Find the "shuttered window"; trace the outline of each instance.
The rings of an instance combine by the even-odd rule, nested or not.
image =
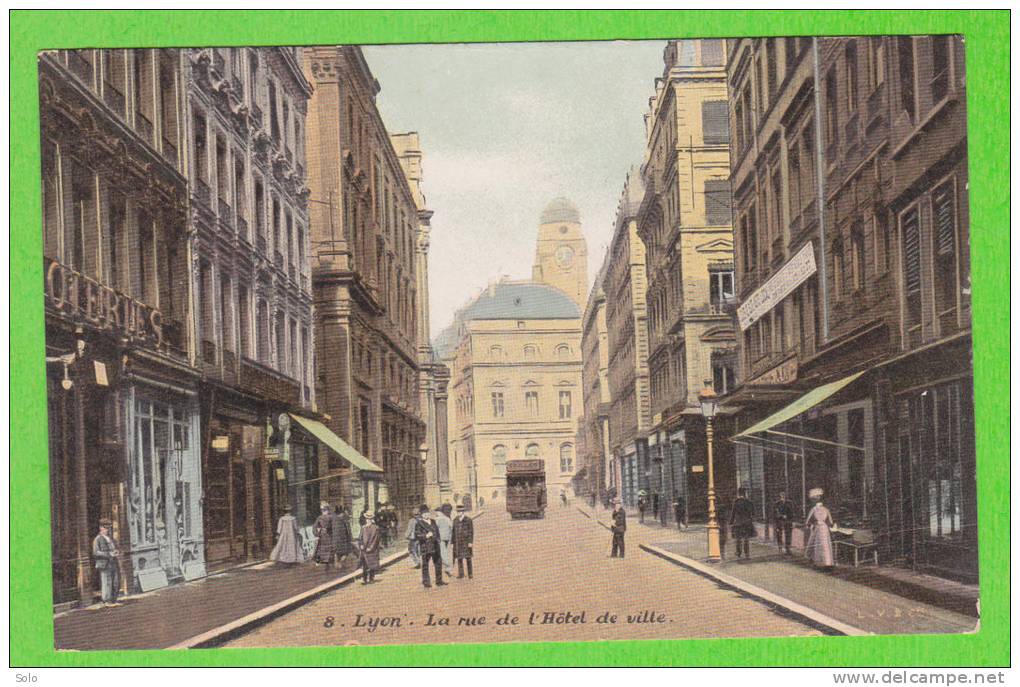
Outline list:
[[[918,208],[914,207],[902,216],[903,247],[904,263],[904,283],[906,299],[906,323],[909,328],[920,323],[921,310],[921,264]]]
[[[934,190],[932,196],[934,260],[935,264],[934,276],[935,284],[936,311],[939,316],[940,329],[943,334],[955,328],[957,297],[957,265],[955,188],[952,179]]]
[[[722,40],[716,39],[711,40],[705,40],[701,41],[702,49],[702,66],[721,66],[723,63],[723,47]]]
[[[703,140],[706,145],[714,145],[725,144],[729,142],[728,114],[728,103],[726,100],[702,101],[702,116]]]
[[[705,186],[706,224],[710,226],[728,225],[731,221],[731,196],[729,180],[706,180]]]

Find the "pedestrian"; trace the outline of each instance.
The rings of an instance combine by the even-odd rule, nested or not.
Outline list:
[[[361,529],[358,539],[359,557],[362,570],[362,584],[374,583],[376,571],[380,568],[379,552],[381,538],[379,526],[374,523],[374,514],[371,510],[364,513],[365,524]]]
[[[561,490],[560,495],[561,503],[561,507],[567,507],[568,503],[568,498],[565,490]]]
[[[611,530],[612,534],[611,557],[625,558],[625,543],[624,538],[626,530],[626,513],[619,499],[614,500],[614,508],[611,514],[612,524]]]
[[[421,518],[417,515],[409,519],[405,533],[405,538],[408,543],[409,558],[415,569],[419,569],[422,562],[420,548],[420,544],[416,538],[415,533],[417,524]],[[464,506],[458,506],[459,509]]]
[[[683,498],[679,495],[674,499],[673,506],[674,514],[678,530],[687,530],[687,518],[685,502]]]
[[[773,506],[773,520],[777,547],[782,548],[788,556],[791,552],[791,540],[792,536],[793,520],[795,516],[795,511],[793,503],[787,499],[785,492],[780,492],[779,497]]]
[[[647,508],[647,502],[644,494],[639,495],[637,506],[639,511],[639,523],[643,524],[644,522],[645,512]]]
[[[313,533],[317,539],[313,557],[316,565],[326,564],[327,568],[332,568],[335,557],[335,546],[333,530],[333,520],[332,510],[327,503],[321,503],[321,513],[316,520],[313,526]]]
[[[651,496],[653,515],[653,519],[659,520],[660,508],[660,497],[657,492],[653,492]]]
[[[416,522],[415,536],[419,543],[422,560],[422,582],[424,587],[428,588],[432,586],[430,582],[429,567],[430,561],[434,568],[437,587],[447,584],[442,579],[442,567],[440,549],[440,535],[438,526],[432,517],[432,513],[427,505],[422,505],[419,510],[420,517]]]
[[[334,546],[334,553],[338,569],[342,568],[346,557],[351,553],[352,545],[352,535],[349,517],[342,506],[337,506],[334,510],[332,524],[332,531]]]
[[[831,531],[835,526],[830,512],[821,500],[824,494],[822,488],[811,489],[810,496],[815,503],[804,522],[808,532],[807,542],[805,546],[805,554],[814,564],[827,570],[831,570],[834,566],[834,555],[832,542]]]
[[[104,518],[98,522],[98,533],[93,542],[93,556],[96,568],[100,575],[102,603],[107,607],[123,605],[117,601],[120,584],[119,557],[120,555],[117,543],[113,538],[110,532],[112,521]]]
[[[592,490],[589,495],[589,501],[591,509],[594,510],[596,506],[597,498],[596,494],[594,490]]]
[[[718,529],[720,544],[720,554],[722,559],[726,558],[725,553],[728,540],[729,528],[727,515],[727,511],[724,505],[720,503],[717,507],[716,516],[716,520],[718,524]]]
[[[452,576],[453,562],[451,543],[453,532],[453,523],[451,518],[452,510],[452,506],[448,503],[442,505],[436,515],[435,520],[439,530],[440,540],[440,553],[444,570],[447,576]]]
[[[457,508],[457,516],[453,522],[453,555],[457,562],[458,579],[462,579],[464,575],[464,566],[466,561],[468,579],[473,579],[473,543],[474,535],[473,520],[466,514],[466,508],[460,504]]]
[[[277,542],[270,555],[270,559],[275,562],[290,565],[302,562],[305,558],[301,545],[297,520],[292,514],[291,507],[286,505],[283,514],[278,521],[277,532],[278,537]]]
[[[736,542],[736,553],[738,558],[743,557],[750,559],[749,546],[750,539],[757,534],[754,522],[754,505],[747,497],[747,489],[741,486],[738,490],[738,496],[731,507],[730,522],[733,536]]]
[[[362,511],[358,521],[359,523],[359,527],[363,527],[366,523],[366,514],[368,511],[367,505]]]

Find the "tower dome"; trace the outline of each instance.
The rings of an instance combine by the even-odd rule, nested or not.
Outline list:
[[[578,223],[580,220],[579,213],[575,205],[568,199],[564,197],[557,197],[550,201],[542,212],[540,220],[541,224],[548,224],[560,222],[565,222]]]

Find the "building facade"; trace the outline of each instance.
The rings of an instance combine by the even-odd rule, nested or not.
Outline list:
[[[121,574],[126,589],[137,590],[149,581],[183,579],[203,558],[198,377],[191,343],[187,188],[179,114],[183,107],[181,53],[167,50],[70,50],[42,54],[39,58],[45,294],[54,604],[92,604],[98,585],[91,556],[100,518],[109,518],[123,553]]]
[[[648,364],[651,424],[646,440],[624,450],[623,494],[647,490],[650,500],[667,504],[680,497],[693,518],[707,514],[707,477],[703,435],[705,424],[698,407],[698,394],[707,381],[719,393],[726,393],[735,382],[735,339],[729,309],[733,302],[733,251],[730,200],[725,40],[670,41],[664,52],[664,70],[646,118],[648,141],[642,173],[644,195],[637,213],[637,234],[645,246],[647,278]],[[726,462],[725,451],[716,452],[716,463]],[[672,518],[672,508],[661,508],[664,518]]]
[[[821,487],[839,525],[876,538],[883,560],[967,579],[977,578],[967,199],[965,84],[962,41],[952,36],[779,38],[735,41],[729,53],[731,148],[740,343],[739,386],[726,401],[738,410],[734,418],[738,482],[749,487],[765,519],[768,505],[784,489],[805,514],[807,489]],[[791,410],[779,419],[771,414],[786,406]]]
[[[545,461],[547,492],[554,496],[569,488],[578,470],[576,440],[583,399],[581,384],[581,314],[577,299],[577,284],[586,284],[586,246],[577,210],[569,200],[558,198],[550,202],[541,215],[532,281],[495,281],[456,314],[453,323],[437,337],[435,350],[450,372],[449,454],[454,496],[458,502],[501,504],[505,497],[505,461],[517,458],[540,458]]]
[[[185,101],[181,117],[188,135],[182,147],[186,154],[190,207],[190,245],[196,367],[201,371],[202,453],[205,541],[205,562],[209,570],[267,557],[275,540],[276,521],[290,505],[302,526],[311,523],[319,509],[318,475],[326,452],[319,450],[318,441],[291,424],[290,412],[309,412],[314,407],[312,294],[309,266],[310,245],[305,160],[305,120],[311,88],[301,73],[297,48],[208,48],[186,50]]]
[[[610,432],[609,427],[611,392],[609,381],[609,347],[606,314],[606,298],[603,287],[607,265],[604,261],[591,289],[582,317],[582,370],[583,416],[579,419],[578,440],[578,454],[581,468],[585,471],[587,491],[595,494],[597,502],[602,503],[609,497],[610,491],[618,482],[613,470],[612,453],[609,447]]]
[[[328,417],[328,427],[383,473],[362,469],[351,473],[343,463],[329,467],[335,478],[323,481],[331,499],[341,501],[358,512],[391,502],[404,520],[425,496],[421,446],[427,440],[420,390],[421,360],[428,346],[419,339],[426,294],[421,292],[421,235],[430,215],[414,192],[420,177],[420,151],[403,146],[407,174],[375,104],[379,87],[358,46],[326,46],[304,50],[304,70],[315,89],[308,116],[309,183],[314,254],[312,278],[316,307],[317,376],[318,406]]]

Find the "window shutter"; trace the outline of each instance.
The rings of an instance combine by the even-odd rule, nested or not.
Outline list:
[[[952,255],[955,251],[955,205],[952,190],[952,184],[945,184],[936,190],[933,195],[933,209],[935,229],[935,243],[936,251],[939,256]]]
[[[720,100],[716,101],[702,101],[702,116],[703,140],[706,145],[724,144],[729,142],[728,109],[728,101]]]
[[[726,225],[731,222],[731,200],[730,185],[728,180],[706,180],[705,186],[706,223],[711,226]]]
[[[916,208],[908,212],[903,218],[904,265],[905,275],[905,284],[907,292],[918,291],[920,287],[921,274],[919,224],[918,212]]]

